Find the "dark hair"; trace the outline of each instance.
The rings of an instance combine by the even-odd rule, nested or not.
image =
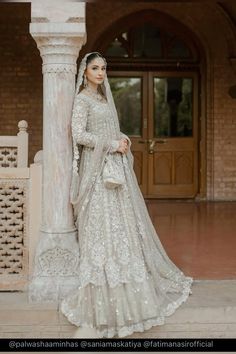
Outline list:
[[[92,52],[87,58],[86,62],[86,66],[95,59],[98,58],[102,58],[106,64],[106,61],[104,57],[98,52]]]

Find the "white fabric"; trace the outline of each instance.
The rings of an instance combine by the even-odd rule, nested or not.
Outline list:
[[[80,251],[79,282],[78,288],[63,300],[61,304],[61,310],[69,321],[79,326],[96,328],[99,334],[104,337],[125,336],[137,331],[142,331],[156,325],[164,323],[164,317],[173,313],[188,297],[193,279],[186,276],[171,262],[161,244],[150,218],[133,169],[133,156],[130,150],[127,155],[122,155],[110,149],[115,140],[127,136],[118,129],[117,117],[114,113],[114,108],[108,103],[98,102],[81,91],[76,97],[72,120],[72,129],[75,143],[83,146],[81,151],[79,167],[80,185],[79,195],[86,189],[83,185],[88,186],[92,167],[94,176],[92,189],[87,188],[86,198],[80,197],[79,206],[74,202],[75,220],[78,231],[78,238]],[[103,159],[107,152],[123,169],[125,176],[125,184],[115,189],[109,191],[104,185],[102,177]],[[100,161],[95,170],[93,167],[95,163],[94,155]]]

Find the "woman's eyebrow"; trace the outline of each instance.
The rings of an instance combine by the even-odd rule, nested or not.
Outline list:
[[[93,64],[92,67],[99,67],[99,65]],[[102,65],[102,67],[105,67],[105,65]]]

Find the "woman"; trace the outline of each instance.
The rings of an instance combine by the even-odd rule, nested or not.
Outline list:
[[[125,336],[129,335],[136,331],[141,332],[154,326],[163,324],[165,316],[171,315],[188,297],[193,279],[184,275],[169,259],[157,235],[150,218],[133,169],[133,156],[130,150],[131,142],[129,138],[120,131],[117,114],[106,73],[106,61],[97,51],[86,55],[82,60],[79,71],[72,117],[72,130],[74,154],[72,183],[70,195],[74,210],[75,221],[78,231],[78,238],[80,253],[80,261],[79,284],[78,288],[66,297],[61,304],[61,310],[71,323],[83,328],[89,327],[95,329],[98,336],[102,337]],[[106,157],[111,158],[118,166],[124,176],[123,184],[113,189],[107,188],[104,182],[103,170],[106,162]]]

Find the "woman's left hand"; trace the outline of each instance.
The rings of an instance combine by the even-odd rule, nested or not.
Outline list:
[[[119,152],[123,154],[127,154],[129,149],[129,143],[128,139],[124,138],[123,138],[119,140],[119,146],[117,150],[117,152]]]
[[[127,154],[129,149],[129,143],[128,139],[124,139],[127,141],[127,145],[125,149],[125,154]]]

